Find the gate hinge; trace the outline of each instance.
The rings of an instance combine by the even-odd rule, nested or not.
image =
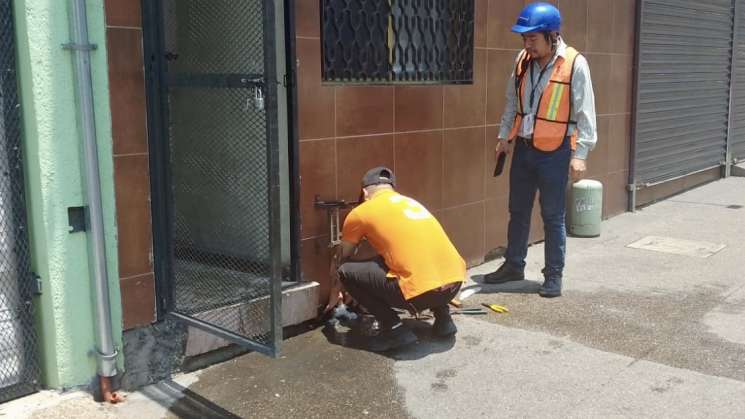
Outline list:
[[[283,86],[287,88],[292,87],[294,87],[292,82],[294,78],[294,76],[292,72],[288,72],[284,74],[283,81]]]
[[[42,293],[42,283],[41,278],[37,273],[33,272],[30,273],[31,279],[31,290],[34,295],[41,295]]]

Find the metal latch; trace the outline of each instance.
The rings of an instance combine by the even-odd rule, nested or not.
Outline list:
[[[253,108],[257,111],[263,111],[265,108],[265,98],[263,89],[264,87],[264,82],[263,78],[251,78],[245,77],[240,79],[240,84],[243,86],[251,89],[252,95],[247,98],[243,111],[246,112],[250,111],[252,103],[253,101]]]
[[[264,110],[265,106],[265,100],[262,86],[259,84],[255,84],[251,89],[253,93],[251,97],[247,97],[245,105],[243,109],[244,112],[250,112],[252,104],[254,109],[259,112]]]
[[[341,234],[340,209],[349,208],[353,207],[359,204],[359,202],[348,202],[344,200],[325,201],[321,200],[319,195],[315,195],[314,207],[321,209],[326,209],[327,211],[329,223],[330,239],[329,247],[333,247],[341,243]]]
[[[31,290],[34,295],[41,295],[42,293],[42,284],[41,277],[37,274],[35,272],[31,272],[30,274],[31,278]]]
[[[254,89],[254,108],[258,111],[263,111],[265,107],[265,102],[263,90],[261,85],[255,85],[253,91]]]
[[[97,44],[79,44],[72,42],[68,43],[62,44],[62,48],[66,50],[79,51],[93,51],[97,49]]]

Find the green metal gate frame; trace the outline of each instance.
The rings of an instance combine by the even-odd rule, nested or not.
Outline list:
[[[172,316],[190,325],[252,350],[272,356],[278,356],[282,338],[281,307],[282,275],[278,119],[277,98],[276,47],[275,36],[276,24],[275,5],[273,1],[262,1],[263,51],[264,74],[241,73],[192,75],[184,77],[176,77],[168,74],[168,59],[178,59],[177,53],[167,51],[162,27],[164,21],[163,0],[142,2],[145,27],[145,60],[148,89],[148,127],[151,151],[150,155],[155,266],[159,295],[158,304],[159,314]],[[172,167],[170,163],[169,136],[169,87],[176,86],[184,87],[189,85],[204,89],[243,89],[247,92],[260,87],[264,92],[267,177],[269,258],[265,265],[269,283],[269,312],[270,322],[268,339],[247,335],[212,321],[198,318],[193,311],[183,309],[176,301],[175,290],[178,285],[174,280],[174,245],[173,238],[174,208]],[[229,261],[230,266],[245,266],[244,261],[234,258]],[[247,301],[230,300],[225,299],[224,307]],[[258,0],[235,3],[244,5]]]

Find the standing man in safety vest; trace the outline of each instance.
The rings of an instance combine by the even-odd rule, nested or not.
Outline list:
[[[502,153],[513,154],[510,175],[508,245],[505,263],[496,271],[485,276],[485,282],[495,284],[524,279],[531,214],[535,196],[538,190],[545,235],[545,264],[543,272],[545,282],[538,293],[543,297],[557,297],[561,295],[566,241],[565,216],[566,191],[570,168],[573,181],[581,179],[586,171],[586,157],[597,141],[594,96],[588,63],[575,49],[565,44],[560,35],[561,23],[560,11],[553,5],[546,3],[532,3],[524,8],[512,30],[522,36],[525,49],[519,53],[514,70],[507,87],[507,99],[496,149],[496,158]]]

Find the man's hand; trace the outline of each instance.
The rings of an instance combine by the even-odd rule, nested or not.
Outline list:
[[[380,255],[377,252],[367,240],[362,240],[356,247],[353,255],[348,258],[348,260],[355,261],[366,261],[374,259]]]
[[[339,285],[337,286],[333,286],[329,293],[329,297],[328,302],[326,306],[323,311],[324,315],[325,314],[334,309],[339,303],[344,301],[344,296],[342,291],[342,287]]]
[[[505,139],[498,138],[497,145],[495,151],[495,162],[502,151],[509,156],[512,152],[514,148],[514,141],[509,141]]]
[[[575,182],[583,179],[586,173],[586,163],[584,159],[573,158],[570,163],[572,181]]]

